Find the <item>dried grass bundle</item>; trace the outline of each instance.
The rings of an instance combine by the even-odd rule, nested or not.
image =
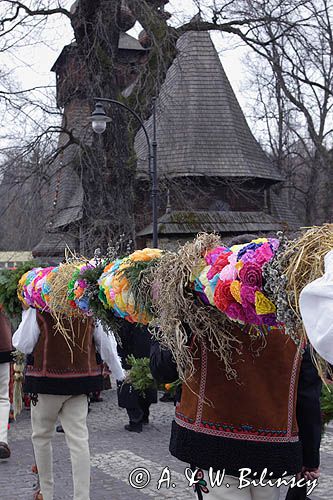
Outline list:
[[[299,297],[302,290],[305,286],[323,275],[324,271],[324,257],[329,251],[333,249],[333,224],[326,224],[322,226],[309,228],[304,234],[295,240],[288,242],[285,252],[281,256],[282,265],[287,281],[286,287],[289,298],[289,305],[300,321],[301,319],[299,304]]]
[[[72,327],[70,332],[64,325],[64,319],[69,320],[70,324],[72,319],[77,318],[85,319],[84,313],[78,308],[73,308],[70,303],[68,296],[68,285],[71,280],[74,273],[82,263],[82,261],[72,259],[74,260],[60,265],[58,271],[51,274],[49,280],[51,288],[49,299],[49,304],[52,315],[56,323],[56,331],[63,335],[70,350],[73,356],[73,348],[76,342],[74,330]]]
[[[194,335],[199,340],[205,342],[210,350],[217,354],[224,364],[227,378],[236,378],[236,371],[232,367],[232,352],[239,347],[239,342],[232,334],[232,327],[226,316],[215,308],[202,304],[194,295],[191,288],[190,278],[193,270],[202,263],[203,256],[208,251],[222,244],[218,235],[202,233],[193,242],[189,242],[179,249],[177,254],[168,253],[163,255],[159,264],[155,270],[152,295],[152,304],[154,320],[151,326],[156,327],[152,332],[164,346],[170,349],[177,364],[180,378],[185,380],[194,373],[193,354],[189,346],[189,334]]]
[[[306,333],[302,321],[299,305],[299,299],[301,291],[306,285],[319,278],[324,274],[324,257],[329,251],[333,249],[333,224],[323,224],[325,225],[311,227],[298,238],[287,243],[285,250],[280,257],[282,270],[285,277],[286,288],[286,292],[288,299],[288,305],[292,311],[295,319],[295,328],[299,330],[302,339],[306,339]],[[326,361],[322,359],[318,353],[311,349],[312,358],[320,376],[325,381],[328,375],[332,373],[331,367]]]
[[[51,291],[49,301],[49,305],[53,315],[64,315],[68,317],[82,317],[82,312],[77,308],[71,307],[68,295],[68,286],[74,273],[82,263],[82,261],[74,261],[63,264],[61,264],[58,270],[50,275],[49,282],[51,286]]]

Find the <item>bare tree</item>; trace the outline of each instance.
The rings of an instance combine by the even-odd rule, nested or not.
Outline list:
[[[257,97],[253,107],[256,119],[263,123],[267,139],[266,144],[275,161],[286,177],[286,187],[290,189],[291,199],[297,202],[304,222],[308,224],[325,222],[332,219],[333,211],[329,186],[333,183],[333,169],[331,152],[333,135],[332,111],[333,99],[333,47],[332,30],[333,6],[324,0],[312,0],[299,6],[299,11],[292,12],[295,19],[295,26],[288,34],[272,41],[270,45],[259,50],[250,59],[248,70],[252,75],[251,90],[256,87]],[[270,36],[275,32],[272,26],[266,24],[260,29]],[[302,21],[299,14],[303,15]],[[263,35],[258,32],[258,37]]]
[[[152,96],[157,95],[166,73],[176,54],[176,41],[188,30],[217,31],[235,36],[248,45],[266,64],[278,85],[280,94],[301,116],[313,145],[318,178],[326,178],[328,161],[326,141],[330,133],[328,125],[332,93],[332,69],[326,60],[332,61],[331,10],[327,0],[229,0],[195,0],[199,14],[189,22],[173,23],[165,8],[165,2],[154,0],[126,0],[126,5],[145,30],[150,43],[149,58],[136,84],[135,91],[127,101],[143,116],[149,116]],[[0,51],[12,50],[23,40],[27,43],[42,30],[49,16],[61,15],[71,23],[75,40],[76,59],[82,78],[76,81],[74,92],[92,105],[92,96],[119,98],[122,89],[116,76],[120,61],[118,45],[121,28],[121,10],[125,3],[121,0],[78,0],[70,11],[68,1],[33,0],[22,2],[11,0],[2,0],[0,8]],[[67,139],[61,143],[61,148],[80,144],[79,160],[74,166],[83,185],[84,199],[84,214],[81,228],[89,250],[98,242],[111,240],[124,233],[129,240],[134,238],[134,191],[135,173],[133,141],[137,126],[123,110],[114,108],[112,112],[114,119],[103,138],[84,135],[84,141],[74,128],[63,120],[60,126]],[[6,91],[1,94],[8,104],[21,111],[20,104],[15,104],[15,99],[24,100],[26,95]],[[319,223],[329,216],[329,206],[324,206],[310,216]],[[281,108],[277,136],[279,156],[282,150],[281,115],[285,121],[285,110]],[[320,112],[313,107],[320,100]]]

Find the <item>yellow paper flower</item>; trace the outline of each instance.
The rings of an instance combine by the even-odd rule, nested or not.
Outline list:
[[[17,291],[17,295],[20,301],[26,306],[27,306],[27,304],[23,296],[23,287],[26,281],[27,276],[30,271],[29,271],[22,275],[18,283]]]
[[[252,239],[251,243],[264,243],[268,241],[268,239],[266,238],[258,238],[253,240]]]
[[[255,295],[255,305],[256,313],[259,315],[274,313],[276,312],[276,308],[274,304],[262,293],[256,290]]]
[[[136,251],[129,256],[130,260],[134,261],[135,262],[144,261],[148,261],[152,260],[161,256],[161,250],[157,249],[146,248],[146,249]]]
[[[235,267],[238,272],[239,271],[241,270],[244,264],[241,260],[239,261],[235,264]]]
[[[209,281],[207,277],[207,274],[208,272],[211,268],[211,266],[206,266],[202,271],[199,276],[199,279],[202,284],[206,287],[209,285]]]
[[[198,263],[192,268],[192,272],[190,276],[190,281],[193,282],[200,276],[203,271],[207,266],[206,262],[203,258],[201,259],[200,259]]]
[[[231,245],[230,249],[232,252],[237,254],[241,248],[242,248],[246,245],[242,244],[237,244],[232,246]]]
[[[232,295],[237,302],[241,304],[242,303],[241,298],[241,293],[240,295],[241,289],[241,285],[240,281],[236,280],[230,284],[230,291]]]

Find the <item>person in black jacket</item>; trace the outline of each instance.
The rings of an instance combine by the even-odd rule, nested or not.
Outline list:
[[[319,466],[320,460],[319,453],[321,437],[321,419],[320,398],[322,383],[317,371],[312,361],[309,347],[306,347],[302,359],[297,394],[297,406],[296,413],[300,440],[302,444],[303,456],[303,462],[302,475],[307,480],[312,480],[319,477]],[[171,383],[178,379],[177,367],[169,350],[162,349],[158,342],[154,341],[151,348],[150,361],[150,366],[153,377],[160,383]],[[198,488],[198,498],[203,498],[201,492]],[[181,394],[178,393],[178,402],[181,398]],[[190,466],[195,469],[196,465],[195,463]],[[206,452],[209,454],[209,447]],[[223,463],[220,468],[223,469]],[[214,453],[214,449],[210,452]]]
[[[151,403],[157,403],[157,389],[153,388],[146,390],[144,394],[139,393],[130,384],[118,383],[118,403],[120,407],[126,408],[129,418],[129,424],[125,425],[126,431],[142,433],[142,426],[149,424],[149,411]],[[118,352],[121,359],[123,368],[128,371],[131,367],[128,363],[127,359],[129,355],[133,355],[136,359],[143,358],[149,358],[152,338],[146,326],[135,325],[128,322],[124,321],[119,333],[122,346],[118,345]]]

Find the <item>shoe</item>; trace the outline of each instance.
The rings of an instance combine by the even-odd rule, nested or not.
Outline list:
[[[90,398],[90,403],[96,403],[103,402],[103,398],[99,397],[94,397],[96,396]]]
[[[166,393],[165,392],[159,400],[161,402],[174,402],[174,397]]]
[[[56,432],[60,433],[64,433],[63,427],[61,425],[57,425],[59,426],[56,426]]]
[[[35,493],[34,492],[33,500],[43,500],[43,496],[41,492],[39,491]]]
[[[11,454],[8,444],[7,444],[4,442],[0,442],[0,459],[7,459],[9,458]]]
[[[124,426],[125,430],[130,431],[128,432],[132,432],[141,433],[142,431],[142,425],[141,423],[139,424],[128,424]]]

